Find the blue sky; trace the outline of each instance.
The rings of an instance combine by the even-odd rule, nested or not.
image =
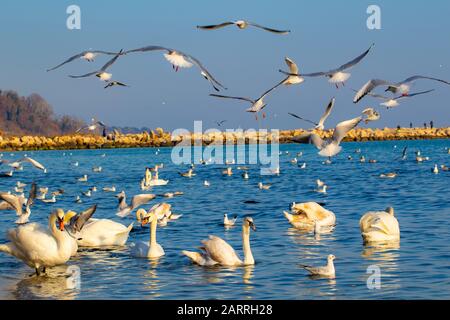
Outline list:
[[[51,73],[45,72],[46,68],[53,66],[72,55],[86,49],[118,50],[122,48],[129,49],[152,44],[176,48],[192,55],[201,60],[214,76],[229,88],[224,94],[256,97],[283,78],[278,69],[285,68],[284,57],[289,56],[297,62],[302,72],[322,71],[336,67],[358,55],[375,42],[375,47],[363,62],[354,68],[346,88],[337,90],[323,78],[310,78],[300,86],[282,87],[267,98],[265,127],[282,129],[309,126],[289,116],[288,111],[316,120],[332,96],[336,97],[335,109],[328,122],[328,126],[333,126],[339,121],[355,117],[366,106],[378,106],[378,100],[366,99],[356,106],[352,102],[353,93],[349,88],[358,88],[372,77],[398,81],[415,74],[422,74],[450,80],[449,1],[298,1],[238,0],[216,1],[109,1],[105,0],[87,1],[39,1],[7,0],[1,2],[0,19],[0,35],[2,42],[0,76],[0,88],[17,90],[20,94],[39,93],[50,102],[58,114],[71,114],[87,120],[94,116],[111,125],[193,129],[193,120],[204,120],[204,127],[213,127],[215,120],[228,119],[227,127],[256,127],[255,117],[243,111],[248,105],[237,101],[216,99],[208,96],[212,91],[209,85],[194,68],[175,73],[160,52],[123,57],[110,69],[115,78],[129,84],[131,88],[115,88],[106,91],[97,78],[71,79],[67,75],[84,73],[96,70],[107,58],[101,57],[93,63],[77,61]],[[432,120],[438,125],[448,125],[450,87],[432,82],[422,81],[417,83],[413,90],[437,89],[432,94],[404,101],[397,109],[386,111],[380,107],[382,119],[370,126],[378,127],[417,124]],[[213,24],[231,19],[246,19],[272,27],[293,30],[289,36],[280,36],[254,29],[240,30],[232,27],[215,31],[201,31],[194,27],[199,24]],[[366,10],[369,4],[378,4],[382,11],[382,30],[368,30],[366,26]],[[66,7],[73,3],[81,7],[82,30],[68,30],[66,26]]]

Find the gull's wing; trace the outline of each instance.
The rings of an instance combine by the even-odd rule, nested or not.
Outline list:
[[[156,195],[152,194],[138,194],[133,197],[131,203],[131,208],[134,209],[142,205],[147,203],[156,197]]]
[[[28,162],[30,163],[35,167],[41,170],[45,170],[45,168],[42,164],[37,161],[33,159],[28,157],[25,157],[21,159],[20,162]]]
[[[311,133],[306,133],[292,138],[293,141],[302,144],[312,144],[317,147],[315,148],[321,149],[323,145],[324,141],[317,134]]]
[[[338,123],[333,133],[332,139],[335,143],[339,144],[345,137],[349,131],[353,129],[362,121],[362,117],[361,116],[356,118]]]
[[[70,223],[74,230],[75,231],[80,232],[86,222],[90,219],[95,212],[97,208],[96,204],[84,211],[79,214],[78,214],[71,219]]]
[[[374,89],[379,86],[389,85],[393,84],[385,80],[377,79],[371,79],[359,90],[357,92],[354,97],[353,102],[357,103]]]
[[[278,83],[274,86],[269,89],[262,94],[258,100],[263,98],[273,90],[284,83],[285,81],[285,79],[282,80],[282,81]]]
[[[249,98],[241,97],[228,96],[215,94],[210,94],[210,96],[222,98],[234,99],[239,100],[247,101],[252,103],[256,102],[255,101]]]
[[[308,122],[317,126],[318,124],[312,121],[301,117],[297,115],[292,113],[288,113],[290,116],[291,114],[291,116],[304,121]]]
[[[420,79],[424,79],[436,81],[449,85],[450,85],[450,82],[444,80],[431,77],[424,76],[418,75],[407,78],[399,84],[405,84],[410,83],[412,82]]]
[[[84,56],[87,52],[96,53],[108,55],[116,55],[116,53],[103,51],[99,50],[93,50],[95,51],[86,50],[88,51],[84,51],[71,57],[66,60],[53,68],[47,69],[47,72],[52,71],[66,64]]]
[[[77,76],[71,75],[69,75],[69,77],[74,78],[82,78],[87,77],[98,74],[98,73],[105,72],[118,58],[120,56],[125,54],[122,49],[119,53],[118,53],[111,59],[99,70],[89,73],[82,75]]]
[[[198,29],[209,30],[213,30],[225,27],[234,24],[234,22],[233,22],[230,21],[215,25],[211,25],[197,26]]]
[[[2,192],[1,194],[0,192],[0,199],[5,201],[6,202],[16,211],[17,215],[22,215],[22,205],[18,197],[14,195]]]
[[[319,121],[319,124],[317,125],[324,125],[324,123],[330,114],[334,106],[335,102],[335,98],[333,97],[328,104],[324,114],[322,116]]]
[[[407,146],[403,149],[402,153],[402,157],[405,157],[406,156],[408,147]]]
[[[150,46],[129,50],[124,52],[123,54],[126,54],[136,52],[140,52],[157,51],[169,51],[167,52],[174,51],[172,49],[160,46],[158,46],[150,45]]]
[[[75,133],[77,133],[89,127],[90,126],[85,126],[83,127],[82,127],[76,130]]]
[[[264,30],[274,33],[281,34],[285,35],[290,33],[290,30],[279,30],[267,27],[251,22],[247,22],[247,24]]]
[[[214,85],[216,85],[226,90],[228,89],[225,87],[213,77],[211,73],[203,66],[199,60],[192,56],[179,51],[176,51],[179,53],[186,57],[186,58],[194,64],[199,68],[200,68],[202,76],[210,82],[213,87],[216,91],[221,91]]]
[[[35,182],[33,182],[30,190],[28,198],[26,203],[26,207],[30,208],[33,204],[36,197],[37,191],[37,187]]]
[[[77,76],[71,75],[68,76],[71,78],[82,78],[87,77],[98,74],[101,71],[99,70],[94,72],[93,72],[82,75]]]
[[[1,201],[0,204],[0,210],[14,210],[14,209],[9,203],[5,201]]]
[[[298,74],[299,72],[299,70],[297,64],[292,60],[288,57],[285,57],[285,62],[287,65],[289,69],[289,74]],[[280,71],[282,71],[281,69]]]
[[[101,121],[98,121],[95,123],[103,127],[106,127],[106,124],[105,123]]]
[[[321,76],[330,75],[334,73],[343,71],[352,67],[359,63],[370,51],[374,44],[372,44],[366,51],[357,57],[350,61],[335,69],[333,69],[329,71],[323,72],[319,72],[307,74],[302,74],[302,76],[306,76],[311,77]]]
[[[394,100],[398,100],[400,99],[407,98],[415,96],[424,94],[429,93],[434,91],[436,90],[433,89],[425,91],[409,94],[406,96],[399,96],[393,99]]]

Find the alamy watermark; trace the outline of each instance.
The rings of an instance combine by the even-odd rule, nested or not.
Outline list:
[[[68,276],[66,280],[66,288],[70,290],[80,290],[81,288],[81,270],[78,266],[74,265],[72,265],[67,268],[66,273]]]
[[[81,28],[81,10],[79,6],[77,5],[71,5],[67,7],[66,12],[69,16],[68,16],[66,21],[66,25],[69,30],[80,30]]]
[[[369,265],[366,272],[369,276],[366,281],[367,287],[370,290],[381,289],[381,270],[379,266],[375,265]]]
[[[366,21],[367,28],[370,30],[380,30],[381,28],[381,8],[377,5],[371,5],[367,7],[366,13],[370,15],[369,16]]]
[[[202,121],[194,121],[194,130],[192,133],[186,129],[177,129],[172,132],[172,139],[178,139],[180,140],[172,150],[171,159],[173,163],[179,165],[184,164],[186,165],[203,163],[212,164],[261,165],[260,175],[270,175],[279,173],[279,129],[273,129],[269,130],[263,129],[258,130],[254,129],[227,129],[223,132],[217,129],[209,129],[203,132]]]

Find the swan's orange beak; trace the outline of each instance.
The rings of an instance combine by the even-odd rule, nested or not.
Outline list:
[[[60,231],[64,231],[65,230],[64,227],[64,220],[62,219],[58,221],[58,226],[60,230]]]

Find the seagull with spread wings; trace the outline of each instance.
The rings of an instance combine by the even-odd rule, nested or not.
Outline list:
[[[29,217],[31,213],[31,208],[36,198],[36,192],[37,188],[35,183],[33,182],[30,190],[28,198],[25,204],[25,213],[23,209],[24,201],[20,196],[7,193],[0,193],[0,199],[4,201],[0,207],[4,210],[15,210],[17,215],[19,218],[14,222],[17,224],[24,224],[29,221]]]
[[[100,127],[105,128],[106,126],[106,124],[105,123],[101,121],[95,120],[95,118],[92,118],[91,120],[91,124],[77,129],[75,133],[79,133],[80,131],[85,130],[93,131]]]
[[[336,88],[339,88],[338,83],[345,85],[345,82],[350,78],[351,74],[343,72],[353,67],[364,59],[370,51],[374,44],[372,44],[367,50],[360,55],[354,59],[348,62],[337,68],[328,71],[311,73],[307,74],[300,74],[297,72],[291,72],[293,71],[288,72],[281,70],[278,71],[289,76],[308,77],[313,77],[324,76],[328,78],[330,83],[334,83],[336,86]]]
[[[117,55],[117,53],[104,51],[98,50],[91,50],[87,51],[84,51],[69,58],[63,62],[56,66],[47,70],[47,72],[52,71],[59,68],[64,65],[73,61],[77,59],[83,59],[89,62],[93,62],[96,56],[100,54],[107,55]]]
[[[305,144],[313,144],[319,151],[318,155],[330,158],[338,154],[342,149],[340,145],[341,142],[345,137],[349,131],[353,129],[363,120],[361,116],[359,117],[338,123],[335,129],[331,138],[323,139],[318,135],[314,133],[309,132],[293,138],[294,142]]]
[[[387,97],[382,95],[370,93],[367,93],[367,95],[376,98],[383,100],[385,101],[379,104],[385,107],[388,109],[396,107],[400,105],[399,100],[416,96],[436,91],[433,89],[425,91],[414,93],[406,95],[403,95],[395,97]]]
[[[249,26],[251,26],[270,32],[278,34],[285,35],[290,33],[290,30],[279,30],[267,27],[251,22],[243,20],[239,20],[235,21],[229,21],[222,23],[214,25],[211,25],[197,26],[198,29],[207,30],[214,30],[222,28],[227,26],[234,25],[238,27],[240,29],[245,29]]]
[[[424,76],[417,75],[408,78],[400,82],[395,83],[380,79],[372,79],[367,82],[361,89],[357,91],[353,100],[354,103],[357,103],[363,98],[370,93],[376,88],[380,86],[387,86],[386,92],[389,91],[395,94],[399,94],[403,96],[408,96],[412,85],[415,81],[420,80],[430,80],[450,85],[450,82],[441,79]]]
[[[290,85],[300,84],[304,82],[304,78],[299,74],[299,70],[297,65],[293,60],[288,57],[285,57],[285,62],[289,69],[289,73],[284,72],[283,70],[279,70],[279,71],[288,75],[286,79],[284,80],[283,84],[287,86]]]
[[[175,49],[167,48],[166,47],[150,45],[145,47],[140,48],[126,51],[124,54],[139,52],[162,51],[167,51],[164,54],[165,59],[171,63],[174,70],[177,71],[181,68],[189,68],[195,65],[200,69],[200,74],[207,80],[208,80],[213,87],[215,91],[220,91],[218,87],[225,89],[228,89],[225,87],[213,77],[211,73],[202,65],[200,61],[192,56]]]
[[[124,54],[123,49],[118,53],[110,60],[99,70],[86,74],[77,76],[71,75],[68,77],[75,78],[83,78],[95,75],[97,77],[101,80],[107,82],[111,81],[112,75],[112,74],[105,71],[111,66],[111,65],[115,63],[115,61],[122,55]]]
[[[329,116],[334,106],[335,102],[335,98],[333,97],[327,106],[327,107],[324,113],[320,119],[318,124],[312,121],[301,117],[297,115],[292,113],[287,113],[290,115],[298,119],[311,123],[315,125],[315,129],[322,130],[324,130],[324,124],[326,120]]]
[[[227,96],[215,94],[210,94],[210,96],[221,98],[232,99],[250,102],[252,104],[251,107],[245,110],[247,112],[256,113],[256,119],[258,119],[257,114],[259,112],[268,105],[264,103],[264,98],[272,91],[279,86],[284,83],[284,80],[274,86],[263,93],[260,97],[255,100],[250,98],[245,97],[241,97]],[[263,112],[263,118],[265,118],[265,114]]]

